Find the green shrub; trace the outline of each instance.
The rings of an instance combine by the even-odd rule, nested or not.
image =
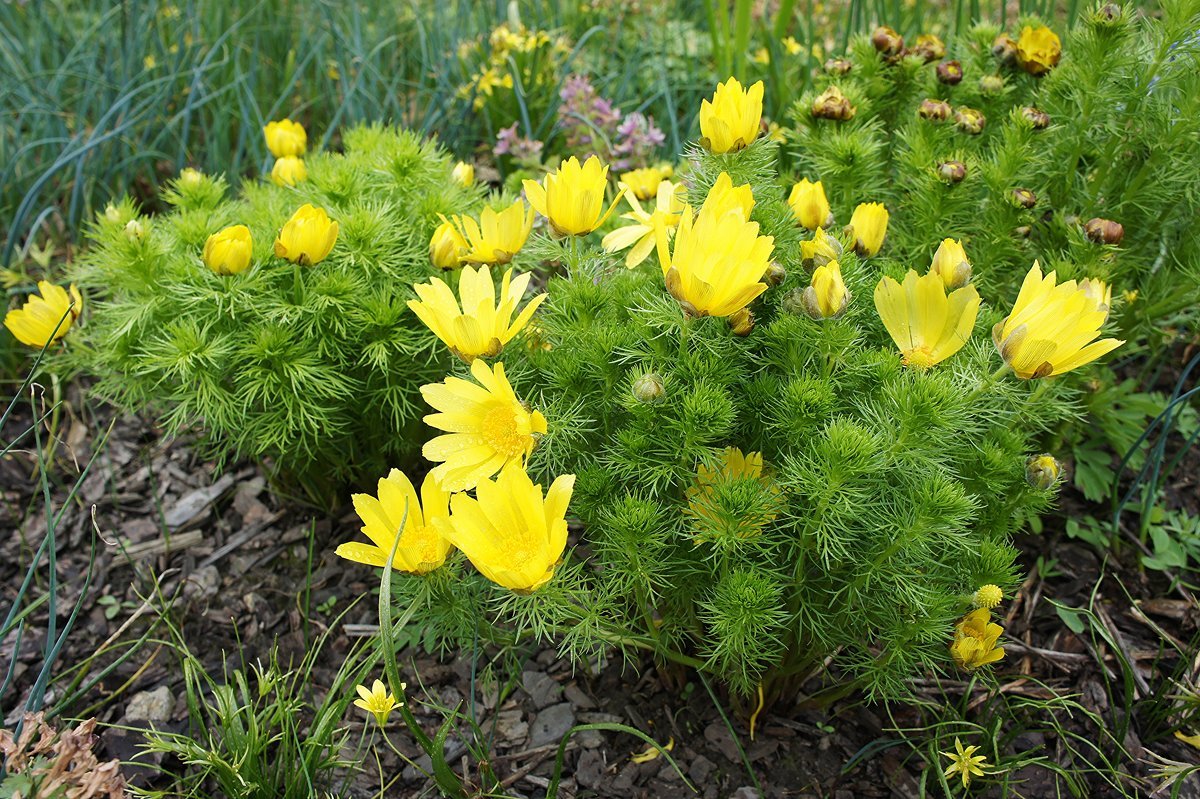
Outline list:
[[[406,308],[412,284],[435,272],[426,249],[439,215],[477,206],[480,193],[450,180],[451,162],[442,150],[411,133],[378,127],[361,127],[345,132],[346,154],[318,154],[308,159],[308,179],[294,188],[247,182],[239,199],[224,200],[224,181],[218,177],[174,181],[165,198],[176,210],[158,218],[138,218],[129,201],[100,216],[92,231],[94,246],[82,261],[77,278],[94,296],[82,346],[74,349],[76,361],[98,376],[97,392],[124,407],[157,412],[170,432],[201,426],[214,455],[265,458],[302,481],[315,498],[324,498],[336,481],[375,474],[388,465],[407,462],[421,442],[419,386],[443,374],[448,354]],[[274,256],[273,241],[292,213],[306,202],[325,209],[341,228],[329,258],[311,266],[295,265]],[[212,273],[200,256],[209,235],[237,223],[248,226],[253,236],[253,263],[247,271],[226,277]]]

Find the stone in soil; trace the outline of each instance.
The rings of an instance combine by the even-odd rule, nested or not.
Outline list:
[[[535,748],[540,746],[559,742],[575,723],[574,713],[569,703],[563,702],[548,707],[540,711],[533,720],[531,727],[530,746]]]

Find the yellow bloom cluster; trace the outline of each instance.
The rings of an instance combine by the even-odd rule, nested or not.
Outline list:
[[[486,39],[479,38],[462,42],[457,50],[460,60],[478,59],[478,68],[467,82],[458,87],[456,96],[460,99],[474,98],[472,104],[475,110],[481,110],[488,100],[500,90],[511,91],[515,85],[509,62],[510,58],[538,58],[538,54],[549,57],[549,61],[557,62],[570,51],[570,43],[562,37],[553,37],[546,31],[531,31],[522,26],[514,28],[506,22],[497,26]],[[531,88],[529,81],[524,81],[526,90]]]
[[[290,119],[269,122],[263,129],[264,137],[269,150],[277,158],[271,170],[271,181],[280,186],[294,186],[307,178],[307,169],[302,157],[307,149],[307,135],[303,125]]]

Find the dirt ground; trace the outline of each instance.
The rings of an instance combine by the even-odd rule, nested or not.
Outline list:
[[[730,712],[733,735],[704,686],[693,676],[660,673],[652,663],[612,664],[595,674],[572,668],[549,651],[532,651],[513,678],[518,688],[502,701],[478,686],[471,706],[483,728],[494,732],[490,764],[513,796],[542,797],[561,736],[576,723],[616,722],[633,726],[662,742],[674,739],[673,757],[705,799],[768,797],[912,797],[921,795],[925,726],[936,723],[947,705],[980,712],[999,697],[1011,703],[1070,695],[1087,712],[1057,713],[1060,729],[1033,715],[1006,745],[1011,752],[1040,753],[1080,774],[1082,796],[1167,796],[1154,774],[1163,762],[1196,763],[1200,752],[1170,735],[1175,696],[1200,681],[1200,606],[1193,595],[1160,572],[1139,571],[1133,543],[1103,563],[1091,547],[1052,528],[1021,539],[1023,569],[1030,575],[1008,608],[1008,655],[996,673],[997,687],[931,676],[914,684],[921,702],[871,705],[854,696],[822,712],[789,705],[767,709],[751,742],[745,716]],[[52,479],[53,509],[65,508],[57,528],[60,624],[82,589],[96,543],[91,582],[59,667],[81,665],[107,644],[89,671],[93,674],[116,657],[115,641],[136,640],[155,616],[142,600],[154,587],[173,600],[171,614],[212,674],[220,672],[223,657],[253,663],[277,640],[284,657],[301,655],[314,634],[325,631],[353,600],[375,588],[371,569],[349,567],[334,556],[336,543],[352,538],[358,526],[348,506],[332,520],[275,499],[258,467],[244,462],[218,473],[188,441],[161,438],[151,422],[97,407],[74,385],[66,393]],[[150,643],[138,649],[71,705],[110,726],[151,721],[165,729],[187,730],[180,666],[172,650]],[[645,743],[623,734],[584,732],[571,738],[561,797],[693,797],[665,759],[632,762]],[[6,613],[47,527],[30,451],[0,460],[0,529],[13,531],[0,540],[0,580]],[[444,660],[410,649],[401,662],[443,706],[471,699],[471,653]],[[364,626],[376,621],[370,600],[358,603],[334,629],[313,676],[315,685],[327,685]],[[10,689],[2,698],[6,724],[13,724],[36,676],[44,641],[28,634],[21,639]],[[1072,794],[1050,768],[1028,767],[1016,775],[1015,794],[1037,798]],[[1079,771],[1078,740],[1096,741],[1120,768],[1123,794],[1097,774]],[[402,774],[389,796],[436,795],[419,772],[394,757],[381,765],[389,775]],[[114,727],[102,732],[104,755],[129,760],[137,754],[138,734]],[[1193,452],[1172,487],[1176,501],[1196,503],[1200,458]],[[1052,603],[1085,608],[1091,596],[1096,617],[1090,632],[1072,633]],[[348,796],[368,797],[378,790],[378,774],[368,770],[352,783]],[[152,768],[129,768],[134,785],[165,787]],[[3,431],[6,437],[28,426],[27,402]],[[72,482],[99,447],[99,454],[75,496],[67,498]],[[413,695],[410,704],[431,729],[441,720]],[[9,664],[17,638],[12,633],[0,643],[0,662]],[[1200,798],[1200,777],[1192,776],[1179,795]],[[364,719],[354,708],[346,720],[356,741]],[[1069,514],[1081,509],[1081,499],[1067,491],[1061,505]],[[451,738],[449,762],[459,764],[465,747]],[[1122,753],[1104,735],[1125,728]],[[971,795],[1001,796],[1000,788],[979,785]],[[62,682],[50,686],[50,703],[62,697]],[[44,567],[31,590],[45,593]],[[400,732],[392,739],[416,757]],[[753,768],[754,780],[744,765],[738,742]],[[926,774],[929,796],[941,793]]]

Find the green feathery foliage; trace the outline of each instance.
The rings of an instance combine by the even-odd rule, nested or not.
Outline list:
[[[923,269],[943,237],[962,239],[975,270],[981,295],[993,302],[1008,301],[1035,258],[1065,279],[1099,278],[1113,284],[1123,338],[1149,337],[1158,346],[1190,319],[1200,299],[1200,229],[1194,222],[1200,195],[1200,35],[1200,4],[1193,0],[1164,2],[1162,16],[1151,16],[1110,3],[1085,14],[1063,38],[1061,63],[1040,78],[1027,73],[995,43],[1002,30],[982,23],[948,44],[945,58],[961,62],[962,81],[952,86],[937,79],[937,63],[926,64],[915,55],[889,61],[863,37],[851,43],[848,74],[824,74],[792,110],[797,124],[789,145],[802,175],[825,184],[838,224],[845,224],[858,201],[884,201],[893,215],[887,253],[909,266]],[[851,121],[815,119],[812,102],[823,90],[836,84],[857,110]],[[917,110],[925,99],[947,101],[955,110],[945,122],[923,118]],[[965,107],[981,111],[987,120],[980,134],[966,133],[954,115]],[[1085,229],[1093,218],[1120,223],[1124,237],[1089,235]],[[939,164],[961,161],[966,175],[957,183],[939,173]],[[1017,38],[1023,26],[1041,23],[1025,18],[1009,33]],[[1028,208],[1013,196],[1018,189],[1028,190]]]
[[[413,456],[422,437],[419,387],[446,372],[446,352],[406,306],[413,284],[438,271],[430,263],[426,247],[439,215],[477,206],[481,192],[452,181],[447,153],[411,133],[369,125],[345,131],[346,154],[316,154],[307,160],[309,178],[292,189],[258,181],[245,184],[240,199],[224,200],[224,179],[206,176],[197,183],[173,182],[163,198],[176,210],[158,218],[139,218],[129,200],[99,216],[91,232],[95,244],[78,268],[76,278],[94,296],[83,340],[72,351],[76,363],[98,376],[97,392],[127,408],[157,412],[170,431],[201,426],[214,455],[268,458],[321,501],[338,481],[374,475]],[[305,202],[325,209],[341,228],[331,255],[313,267],[294,265],[274,256],[273,242],[283,223]],[[252,266],[232,277],[215,275],[200,259],[207,236],[235,223],[248,226],[254,238]]]
[[[723,171],[751,184],[756,201],[752,217],[775,242],[774,257],[787,276],[751,305],[755,323],[747,335],[737,335],[725,318],[688,318],[664,288],[663,272],[650,260],[633,270],[585,240],[557,241],[536,232],[525,250],[565,271],[548,282],[549,299],[537,316],[538,343],[506,348],[502,360],[518,395],[545,414],[549,427],[527,466],[543,486],[564,472],[578,475],[570,511],[584,523],[583,533],[549,583],[526,596],[486,582],[458,554],[426,578],[397,578],[397,601],[441,644],[451,648],[479,640],[511,645],[525,637],[558,639],[564,654],[583,660],[615,647],[627,656],[638,650],[712,673],[743,694],[762,684],[767,697],[792,693],[831,658],[831,691],[861,688],[874,697],[898,696],[921,669],[951,667],[955,624],[970,608],[974,590],[991,582],[1011,591],[1018,584],[1012,536],[1053,499],[1053,486],[1030,484],[1025,466],[1041,435],[1077,414],[1077,391],[1069,380],[1032,383],[999,375],[1001,362],[987,333],[1008,309],[985,305],[969,342],[955,356],[927,371],[905,368],[870,299],[881,274],[901,275],[905,265],[890,258],[861,259],[848,249],[839,263],[853,297],[845,315],[816,322],[797,308],[794,292],[810,282],[799,253],[800,232],[779,188],[774,143],[763,140],[729,156],[689,151],[689,199],[698,204]]]

